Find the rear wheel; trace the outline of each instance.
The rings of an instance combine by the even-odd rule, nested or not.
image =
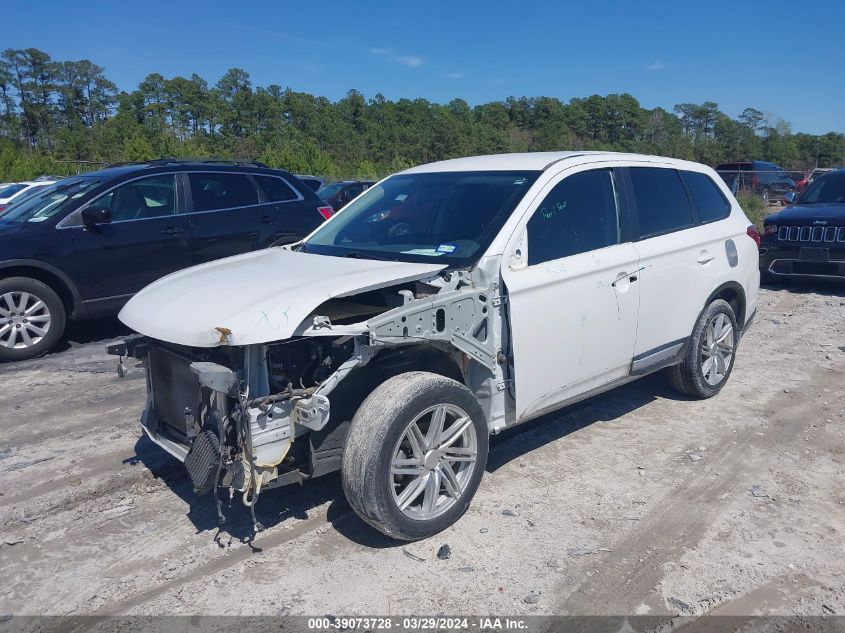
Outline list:
[[[37,357],[47,352],[60,340],[65,328],[66,313],[61,300],[54,290],[42,282],[31,278],[14,277],[0,281],[0,361],[9,361],[22,360]]]
[[[684,394],[703,399],[717,395],[727,381],[733,368],[737,339],[737,326],[733,309],[726,301],[719,299],[709,304],[699,317],[694,329],[683,362],[667,369],[670,382],[675,389]]]
[[[361,518],[388,536],[403,540],[416,540],[436,534],[454,523],[466,510],[479,485],[486,464],[489,437],[484,416],[473,394],[463,385],[449,378],[426,372],[411,372],[391,378],[378,387],[363,403],[352,420],[342,459],[342,481],[347,500]]]

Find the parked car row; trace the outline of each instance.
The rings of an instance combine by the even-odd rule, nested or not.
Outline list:
[[[160,160],[103,169],[55,182],[27,183],[0,214],[0,361],[30,358],[47,352],[61,339],[67,319],[115,315],[133,294],[156,280],[175,271],[228,256],[300,240],[333,214],[333,209],[291,173],[246,163],[225,165],[218,162]]]
[[[47,352],[61,337],[67,320],[112,315],[137,291],[159,278],[183,268],[240,253],[298,241],[374,185],[374,181],[343,181],[327,185],[319,178],[270,169],[255,163],[162,160],[112,167],[55,182],[51,177],[0,186],[0,255],[0,361],[28,358]],[[817,169],[807,174],[805,186],[787,179],[775,164],[753,161],[719,164],[718,173],[733,192],[741,182],[777,193],[795,206],[767,218],[759,264],[766,280],[806,276],[845,277],[842,249],[845,242],[845,225],[839,184],[845,172]],[[370,230],[382,230],[393,240],[425,230],[437,199],[398,198],[367,220]],[[799,199],[788,186],[806,187]],[[434,195],[429,189],[414,196]]]

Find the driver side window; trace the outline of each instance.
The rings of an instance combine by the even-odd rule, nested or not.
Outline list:
[[[94,201],[91,206],[111,209],[112,222],[143,219],[176,214],[176,196],[175,175],[169,174],[140,179],[127,183],[116,188]]]
[[[580,172],[567,177],[554,187],[542,202],[529,221],[527,227],[528,255],[528,266],[534,265],[616,244],[620,242],[620,230],[618,209],[612,171],[607,169]]]

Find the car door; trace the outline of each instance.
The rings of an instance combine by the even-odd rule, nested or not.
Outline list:
[[[531,208],[529,221],[504,259],[502,274],[507,293],[512,335],[517,420],[521,421],[540,414],[586,392],[628,375],[636,336],[639,303],[638,260],[636,250],[629,240],[618,169],[588,169],[567,171],[544,188]]]
[[[77,221],[71,226],[74,264],[78,272],[82,295],[86,302],[92,302],[91,309],[117,307],[130,296],[161,277],[189,265],[187,224],[184,214],[179,214],[176,177],[171,173],[138,178],[117,186],[89,202],[86,207],[107,208],[112,216],[110,222],[86,226]]]
[[[273,216],[270,225],[270,234],[264,239],[264,245],[280,245],[294,242],[300,240],[312,231],[324,220],[317,208],[322,203],[311,195],[307,198],[290,182],[280,176],[272,175],[253,175],[254,178],[261,188],[264,199],[268,201],[268,212]]]
[[[724,238],[714,239],[714,230],[708,224],[700,225],[698,215],[691,203],[684,180],[678,170],[670,167],[632,166],[627,169],[630,187],[632,207],[639,237],[635,244],[640,261],[640,317],[634,353],[634,371],[645,370],[672,357],[681,350],[691,333],[696,320],[716,282],[723,265],[727,267]]]
[[[261,244],[263,235],[270,233],[273,220],[272,208],[261,204],[259,191],[251,177],[245,173],[221,171],[199,171],[186,173],[187,187],[190,195],[188,219],[191,232],[191,264],[198,264],[254,250]]]

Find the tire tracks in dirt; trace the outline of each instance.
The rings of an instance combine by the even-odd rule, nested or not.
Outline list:
[[[657,589],[664,575],[664,566],[679,560],[685,551],[696,548],[701,540],[737,496],[745,494],[752,477],[756,476],[775,460],[778,451],[796,444],[806,427],[795,421],[825,416],[825,410],[815,403],[796,399],[790,389],[773,394],[759,411],[759,421],[766,423],[768,432],[761,437],[758,424],[751,424],[737,434],[723,434],[721,441],[708,450],[708,469],[694,469],[675,486],[622,539],[610,544],[611,553],[600,562],[595,572],[577,584],[554,612],[564,614],[609,614],[630,615],[645,606],[649,615],[670,613]],[[833,381],[827,367],[811,367],[798,386],[792,387],[797,391]],[[677,512],[677,499],[683,499],[684,512]],[[638,561],[638,565],[631,569],[631,561]],[[719,473],[715,482],[711,473]]]

